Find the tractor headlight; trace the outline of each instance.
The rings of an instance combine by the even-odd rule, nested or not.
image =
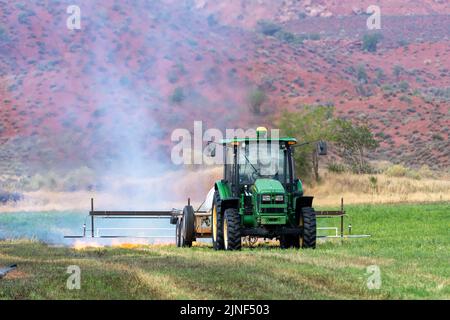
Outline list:
[[[262,195],[262,202],[270,202],[271,200],[271,196],[269,195]]]
[[[276,195],[275,197],[275,201],[278,202],[284,202],[284,195]]]

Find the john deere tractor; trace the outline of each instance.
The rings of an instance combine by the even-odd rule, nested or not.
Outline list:
[[[219,145],[223,148],[224,162],[223,179],[215,181],[213,202],[211,216],[211,234],[214,250],[241,250],[241,237],[249,236],[255,238],[279,239],[282,248],[316,248],[316,219],[315,212],[312,206],[313,197],[304,195],[301,181],[295,177],[293,155],[297,142],[295,138],[279,138],[275,139],[267,138],[265,128],[258,128],[256,138],[236,138],[222,140]],[[326,154],[326,144],[318,143],[318,154]]]

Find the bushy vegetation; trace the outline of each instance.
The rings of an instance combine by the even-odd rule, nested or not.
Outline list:
[[[327,169],[329,172],[338,173],[342,173],[347,171],[347,169],[344,164],[335,162],[334,162],[327,164]]]
[[[266,95],[265,91],[260,88],[255,88],[251,90],[250,91],[247,98],[248,100],[248,104],[251,111],[253,113],[257,115],[261,114],[261,108],[263,104],[267,99],[267,95]]]
[[[372,169],[366,159],[367,151],[373,151],[379,146],[379,142],[375,138],[369,127],[366,123],[354,123],[348,120],[340,119],[335,120],[335,142],[339,152],[342,157],[347,163],[354,173],[371,173]]]
[[[319,159],[317,147],[317,140],[323,140],[330,141],[334,139],[333,132],[333,116],[334,108],[326,106],[303,106],[301,111],[297,112],[291,112],[285,111],[282,115],[279,124],[282,133],[288,136],[298,137],[301,139],[298,143],[311,142],[311,143],[295,149],[295,168],[298,176],[307,181],[313,177],[315,181],[319,181]]]
[[[275,23],[267,20],[259,20],[257,23],[257,30],[263,34],[269,36],[274,36],[278,31],[282,30],[282,27]]]
[[[394,177],[402,177],[406,176],[407,172],[408,172],[408,168],[400,164],[395,164],[397,165],[393,165],[386,170],[385,173],[387,176]]]
[[[367,72],[366,71],[364,65],[359,65],[356,70],[357,70],[357,78],[359,82],[363,84],[367,84],[368,80]]]
[[[46,172],[45,174],[38,173],[28,176],[20,177],[20,179],[13,183],[10,183],[10,188],[26,192],[31,191],[45,190],[50,191],[64,191],[68,192],[84,190],[92,190],[96,188],[96,181],[95,172],[91,169],[87,167],[80,167],[80,168],[68,171],[64,173],[60,173],[53,171]]]
[[[186,98],[185,96],[184,89],[181,87],[176,87],[174,91],[170,97],[170,102],[177,104],[181,104],[185,99]]]
[[[404,74],[404,68],[400,65],[395,65],[393,68],[393,72],[392,72],[395,77],[398,78],[403,72]]]
[[[7,33],[5,28],[1,25],[0,26],[0,41],[4,43],[8,42],[9,40],[9,38],[8,33]]]
[[[428,100],[430,100],[435,99],[439,101],[450,102],[450,87],[445,87],[441,88],[437,87],[427,87],[429,88],[422,89],[421,92],[424,97]]]
[[[390,177],[407,177],[415,179],[430,178],[434,178],[435,176],[434,172],[427,165],[423,165],[419,170],[415,170],[411,168],[409,168],[401,164],[396,164],[389,167],[385,170],[385,174]]]
[[[382,35],[379,33],[369,33],[371,34],[366,34],[363,36],[363,40],[362,49],[369,52],[376,52],[377,50],[377,46],[379,42],[382,38]]]
[[[305,40],[319,40],[321,35],[316,33],[308,34],[295,34],[291,32],[285,30],[279,25],[271,21],[265,20],[261,20],[257,22],[257,31],[261,33],[266,36],[272,36],[276,38],[281,41],[291,44],[301,44]]]
[[[308,180],[313,176],[315,181],[319,181],[319,159],[317,149],[317,141],[322,140],[327,141],[335,145],[339,154],[350,170],[356,173],[369,173],[374,172],[367,161],[367,152],[376,149],[379,144],[366,123],[354,123],[351,121],[334,117],[334,106],[303,106],[301,111],[297,112],[284,111],[279,122],[279,127],[283,133],[289,136],[301,137],[302,142],[312,142],[309,144],[296,149],[296,169],[298,174],[304,179]],[[340,170],[336,166],[332,165],[332,169]]]

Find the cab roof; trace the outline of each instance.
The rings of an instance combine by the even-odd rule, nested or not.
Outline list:
[[[297,139],[290,137],[282,137],[277,139],[267,138],[254,138],[244,137],[246,138],[241,138],[223,139],[219,142],[224,145],[233,143],[250,142],[262,141],[269,142],[284,142],[286,143],[290,142],[294,144],[297,143]]]

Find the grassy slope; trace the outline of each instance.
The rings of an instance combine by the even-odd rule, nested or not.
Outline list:
[[[281,250],[268,247],[246,249],[241,252],[213,252],[210,248],[200,247],[188,249],[179,249],[172,246],[125,248],[102,248],[79,250],[64,248],[51,248],[41,244],[26,241],[0,242],[0,266],[18,262],[19,270],[0,281],[0,298],[65,299],[79,298],[108,299],[123,298],[128,299],[177,299],[182,298],[217,299],[249,298],[290,299],[367,298],[371,299],[426,298],[450,299],[450,228],[450,204],[407,205],[348,206],[349,218],[353,226],[354,233],[371,233],[373,238],[322,243],[316,250]],[[66,267],[75,264],[82,268],[82,288],[78,291],[70,291],[64,288],[67,278]],[[382,286],[380,290],[367,290],[366,285],[366,267],[375,263],[381,268]]]

